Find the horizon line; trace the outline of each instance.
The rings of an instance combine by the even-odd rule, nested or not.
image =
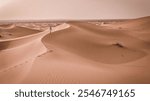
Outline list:
[[[17,19],[15,20],[0,20],[0,23],[54,23],[59,22],[57,23],[62,22],[83,22],[98,21],[119,21],[130,20],[132,19],[59,19],[61,20],[55,19],[35,19],[37,20],[31,19],[27,19],[23,20],[21,19]]]

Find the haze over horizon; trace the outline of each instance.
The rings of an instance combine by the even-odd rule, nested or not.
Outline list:
[[[64,19],[121,19],[136,18],[140,17],[149,16],[150,14],[150,0],[60,0],[62,1],[58,0],[26,0],[0,0],[0,20],[23,20],[34,19],[32,20],[43,19],[57,20]]]

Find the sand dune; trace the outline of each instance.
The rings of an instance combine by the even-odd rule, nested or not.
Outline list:
[[[22,78],[22,75],[25,75],[28,70],[32,65],[34,59],[39,55],[44,53],[47,50],[43,44],[42,45],[41,38],[44,36],[49,33],[49,29],[43,32],[39,32],[38,34],[32,34],[28,36],[20,37],[11,39],[7,39],[2,41],[0,41],[0,47],[1,45],[0,52],[0,79],[1,77],[0,82],[2,83],[6,83],[10,81],[10,82],[17,78],[17,80],[19,80]],[[21,71],[21,75],[20,73],[17,73],[17,71],[19,72],[20,69],[24,69]],[[28,33],[26,29],[26,33],[30,34],[29,33],[32,31],[28,31]],[[27,61],[29,62],[24,64],[23,63]],[[16,80],[14,80],[14,84],[16,81]],[[32,61],[28,61],[28,60],[32,60]],[[20,66],[18,65],[23,64]],[[21,34],[21,31],[20,32]]]
[[[128,34],[130,34],[132,36],[144,41],[149,42],[150,42],[150,36],[149,38],[150,28],[150,16],[146,17],[130,20],[119,23],[113,24],[112,25],[110,24],[109,26],[116,29],[120,29],[128,32]]]
[[[126,28],[132,30],[139,30],[137,31],[142,30],[142,31],[146,30],[150,30],[149,28],[150,24],[150,16],[147,17],[139,18],[131,20],[130,20],[123,22],[121,23],[123,24],[120,24],[121,27]]]
[[[47,39],[45,37],[46,42],[47,40],[49,41],[46,43],[50,43],[54,45],[62,48],[73,53],[86,58],[99,62],[110,63],[112,64],[126,62],[124,63],[129,62],[133,60],[133,61],[144,56],[145,54],[144,52],[135,50],[131,48],[131,49],[126,46],[124,43],[122,47],[118,45],[117,46],[117,44],[116,40],[112,40],[113,36],[109,35],[110,33],[108,35],[106,34],[105,38],[101,38],[101,35],[98,35],[100,31],[96,32],[95,33],[95,28],[93,29],[92,30],[91,25],[87,24],[82,24],[82,27],[78,22],[78,27],[82,28],[83,25],[87,26],[86,27],[82,29],[76,28],[72,25],[72,28],[66,29],[66,30],[53,33],[54,34],[52,40]],[[120,40],[118,40],[118,44],[120,43],[121,44]],[[88,29],[89,26],[90,30],[86,30],[84,29]],[[124,38],[124,36],[122,37],[120,36],[119,38]],[[105,34],[104,30],[102,34]],[[115,57],[117,59],[112,59]],[[113,33],[112,31],[111,34]],[[116,34],[118,34],[117,32]]]
[[[15,27],[15,25],[13,24],[1,24],[0,26],[0,30],[7,29],[11,29]]]
[[[1,37],[0,36],[0,41],[3,40],[7,40],[8,39],[13,40],[11,39],[25,36],[38,33],[39,32],[41,31],[35,30],[30,30],[27,28],[17,26],[17,27],[10,28],[4,27],[0,29],[0,33]]]
[[[150,16],[148,16],[146,17],[141,18],[126,20],[120,22],[112,23],[105,24],[107,25],[105,26],[109,26],[113,28],[123,29],[134,30],[135,32],[135,30],[139,31],[150,30],[149,28],[150,24]]]
[[[37,58],[34,63],[33,67],[30,72],[28,76],[22,83],[150,83],[149,64],[150,55],[149,57],[150,49],[150,44],[147,42],[131,35],[131,30],[126,31],[124,30],[112,29],[105,27],[98,26],[84,22],[70,22],[71,27],[67,29],[52,33],[51,38],[48,34],[42,41],[46,46],[48,48],[49,52]],[[141,19],[145,21],[145,18]]]
[[[0,83],[13,83],[11,84],[15,83],[19,83],[23,81],[21,80],[24,80],[26,76],[27,76],[30,71],[32,66],[35,59],[36,58],[32,58],[30,59],[29,59],[18,64],[16,66],[5,68],[1,70],[0,71]],[[20,59],[22,59],[21,57]]]
[[[27,28],[21,27],[17,27],[10,29],[6,29],[5,27],[7,26],[4,26],[3,30],[6,31],[12,32],[12,38],[9,38],[5,37],[4,39],[0,40],[0,78],[0,83],[17,83],[21,81],[28,73],[36,57],[46,52],[47,50],[46,48],[41,41],[41,40],[46,34],[50,33],[49,27],[48,29],[44,31],[32,30]],[[52,32],[68,27],[68,25],[64,24],[61,25],[56,27],[55,26],[52,30]],[[18,72],[20,73],[17,73]]]
[[[150,73],[149,75],[150,65],[149,61],[150,57],[150,44],[148,39],[144,38],[145,33],[149,37],[149,31],[148,27],[150,27],[148,23],[150,17],[144,17],[146,18],[135,19],[122,22],[111,23],[107,26],[99,26],[85,22],[68,22],[68,24],[62,24],[61,26],[53,28],[52,33],[47,35],[46,34],[49,32],[38,32],[42,34],[36,34],[24,36],[24,38],[20,38],[13,40],[9,44],[5,41],[1,41],[0,45],[3,46],[0,53],[2,61],[0,65],[1,69],[0,81],[2,83],[50,83],[133,83],[150,83]],[[11,58],[2,60],[2,57],[16,57],[22,56],[22,59],[16,58],[17,62]],[[27,75],[23,75],[19,78],[16,77],[22,73]],[[10,53],[15,53],[16,49],[19,53],[13,55]],[[21,53],[27,52],[29,51],[28,56]],[[45,49],[43,45],[44,44],[48,51],[45,53]],[[9,67],[12,66],[15,68],[3,68],[5,67]],[[22,67],[20,63],[24,64]],[[43,39],[42,37],[45,35],[46,35]],[[6,74],[10,72],[10,75]],[[142,38],[139,37],[141,34]],[[25,43],[28,41],[30,43]],[[32,61],[33,65],[31,67]],[[6,75],[6,79],[4,78]]]

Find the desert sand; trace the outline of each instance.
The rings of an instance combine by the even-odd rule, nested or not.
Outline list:
[[[150,62],[149,64],[150,56],[150,17],[141,18],[112,23],[100,24],[91,23],[87,22],[77,22],[71,21],[61,25],[53,28],[49,35],[49,29],[42,31],[33,29],[29,29],[24,27],[15,27],[6,30],[17,31],[10,37],[0,38],[0,83],[25,83],[34,84],[40,83],[60,84],[58,83],[67,84],[78,83],[82,84],[86,83],[91,84],[102,84],[106,83],[111,84],[119,84],[126,83],[133,84],[137,83],[141,84],[146,83],[150,83]],[[22,31],[24,30],[30,30],[28,31]]]

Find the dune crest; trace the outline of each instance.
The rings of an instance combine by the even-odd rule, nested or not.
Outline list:
[[[14,34],[13,32],[14,36],[13,38],[9,38],[2,40],[0,40],[0,77],[0,83],[6,83],[8,82],[15,83],[19,82],[22,77],[23,80],[23,76],[27,75],[27,74],[32,66],[33,62],[37,56],[38,56],[46,52],[47,52],[47,48],[45,47],[41,41],[42,38],[46,35],[50,33],[50,29],[48,28],[47,30],[40,32],[42,31],[33,30],[25,28],[20,27],[20,29],[18,28],[19,31],[15,33]],[[68,25],[67,24],[63,24],[61,25],[53,28],[52,31],[53,32],[55,31],[64,29],[68,27]],[[22,71],[21,73],[17,73],[18,70]],[[11,31],[16,31],[18,30],[11,29]],[[5,78],[3,80],[3,77],[7,77]],[[25,33],[24,31],[25,29]],[[20,31],[20,35],[19,33]],[[26,33],[28,34],[25,34]]]
[[[37,32],[38,33],[32,33],[38,30],[32,29],[28,35],[24,36],[24,32],[22,36],[0,40],[0,74],[0,83],[18,83],[16,82],[25,83],[63,83],[132,83],[150,83],[149,78],[150,80],[150,62],[149,64],[150,56],[150,41],[148,40],[149,36],[149,31],[148,27],[149,17],[146,18],[127,20],[119,22],[108,23],[104,23],[106,26],[97,25],[93,23],[85,22],[69,22],[55,27],[51,27],[46,30]],[[28,29],[17,26],[15,32]],[[19,78],[20,73],[25,74]],[[5,75],[7,79],[3,78]],[[8,29],[11,31],[14,29]]]
[[[62,83],[82,83],[80,84],[86,83],[91,84],[100,83],[131,83],[129,84],[138,83],[150,83],[149,78],[150,80],[150,75],[149,73],[150,69],[150,65],[149,61],[150,57],[150,50],[149,43],[132,35],[133,30],[137,27],[135,25],[133,29],[119,29],[117,28],[120,23],[127,23],[131,24],[136,25],[137,21],[131,21],[119,22],[113,23],[114,28],[110,28],[109,26],[99,26],[86,22],[67,22],[72,26],[67,29],[55,32],[50,35],[46,35],[42,40],[45,45],[49,51],[47,53],[40,56],[36,59],[30,72],[28,76],[21,83],[51,83],[57,84]],[[139,33],[143,34],[142,29]],[[143,18],[139,21],[144,20]],[[148,27],[147,26],[142,27]],[[140,29],[140,25],[139,26]]]

